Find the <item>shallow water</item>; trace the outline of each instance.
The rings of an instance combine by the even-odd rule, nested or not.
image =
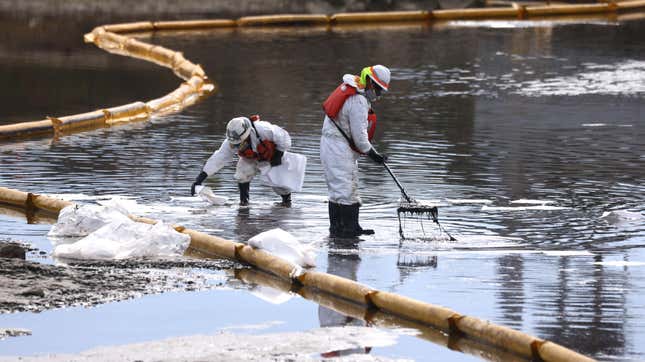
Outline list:
[[[639,360],[645,358],[645,183],[645,124],[641,115],[645,105],[645,21],[596,21],[586,22],[456,22],[433,27],[419,25],[363,28],[246,30],[144,35],[150,42],[178,50],[200,65],[219,86],[219,93],[177,115],[155,118],[150,122],[96,130],[56,139],[27,140],[0,146],[1,186],[89,201],[114,196],[132,198],[139,206],[132,213],[166,221],[234,240],[243,240],[277,226],[318,247],[317,270],[338,274],[377,288],[450,308],[553,341],[600,360]],[[174,336],[209,333],[234,324],[281,322],[266,328],[271,332],[296,331],[322,326],[356,323],[296,297],[276,306],[236,289],[225,291],[161,294],[89,309],[71,308],[35,314],[0,315],[0,325],[33,329],[34,335],[0,341],[2,355],[81,351],[100,344],[121,344]],[[1,124],[78,112],[162,96],[179,83],[166,69],[81,45],[83,26],[76,24],[60,30],[53,25],[36,24],[25,28],[41,34],[58,46],[43,50],[42,42],[6,41],[13,53],[0,54],[0,76],[20,85],[14,89],[5,86],[2,96],[11,100],[0,113]],[[396,211],[401,193],[383,168],[361,160],[362,226],[376,229],[376,235],[354,244],[329,242],[325,187],[318,152],[322,115],[320,104],[344,74],[373,63],[390,65],[393,75],[390,92],[373,106],[379,115],[376,148],[390,156],[389,164],[411,197],[440,204],[439,221],[458,241],[447,241],[428,220],[405,219],[405,234],[413,239],[400,241]],[[233,116],[257,114],[288,129],[294,141],[293,150],[308,156],[306,183],[289,210],[272,205],[279,198],[258,182],[251,183],[251,208],[237,208],[233,165],[205,182],[216,194],[228,196],[233,204],[215,208],[189,196],[190,185],[205,161],[223,139],[225,123]],[[396,345],[379,349],[373,354],[422,360],[431,353],[453,361],[474,358],[409,337],[402,337]],[[0,230],[9,238],[31,242],[43,250],[51,251],[47,225],[25,225],[23,220],[0,215]],[[89,319],[111,332],[92,338],[85,337]],[[246,305],[249,312],[233,319],[232,305]]]

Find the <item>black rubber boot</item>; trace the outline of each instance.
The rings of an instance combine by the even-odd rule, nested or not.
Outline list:
[[[357,220],[355,220],[354,205],[345,205],[339,204],[339,223],[340,229],[336,236],[343,238],[354,238],[361,235],[361,231],[356,228]]]
[[[240,196],[240,201],[239,205],[242,206],[247,206],[249,202],[250,181],[246,183],[238,183],[238,185]]]
[[[352,209],[351,209],[353,224],[353,228],[357,234],[358,235],[372,235],[375,233],[373,229],[364,229],[360,226],[358,221],[359,219],[359,212],[360,204],[356,203],[351,205]]]
[[[285,207],[291,207],[292,200],[291,199],[291,195],[290,193],[285,195],[280,195],[282,199],[282,202],[278,205]]]
[[[342,227],[340,217],[341,212],[340,207],[341,205],[330,201],[328,205],[329,217],[330,225],[329,229],[330,237],[339,237],[341,232]]]

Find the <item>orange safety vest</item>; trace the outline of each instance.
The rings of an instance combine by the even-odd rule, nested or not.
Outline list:
[[[353,87],[345,83],[342,83],[336,88],[324,102],[322,106],[326,115],[335,121],[335,120],[346,100],[352,95],[357,94],[357,90]],[[368,124],[367,130],[368,136],[368,141],[372,141],[375,132],[377,120],[375,112],[370,108],[368,111],[368,118],[367,116]],[[361,153],[353,145],[349,145],[357,152]]]
[[[262,140],[259,136],[257,130],[253,124],[253,122],[260,120],[260,115],[254,115],[249,118],[258,138],[261,142],[256,146],[257,152],[253,151],[252,146],[250,141],[248,147],[244,150],[239,150],[238,153],[239,156],[260,161],[270,161],[273,157],[277,145],[273,142],[268,140]]]

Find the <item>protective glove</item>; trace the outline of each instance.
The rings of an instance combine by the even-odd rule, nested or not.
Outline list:
[[[285,152],[276,149],[271,160],[270,161],[270,165],[273,167],[278,166],[282,164],[282,157],[284,153]]]
[[[382,164],[387,161],[387,157],[388,156],[379,154],[374,148],[372,148],[368,151],[367,156],[376,163],[378,164]]]
[[[192,184],[191,189],[191,196],[194,196],[195,194],[195,188],[197,185],[201,185],[202,183],[208,176],[204,171],[201,171],[199,175],[197,177],[194,183]]]

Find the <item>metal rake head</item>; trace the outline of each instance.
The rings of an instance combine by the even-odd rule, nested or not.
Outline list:
[[[438,209],[436,206],[426,205],[420,203],[412,199],[406,201],[402,201],[397,209],[397,214],[399,221],[399,233],[402,238],[405,239],[402,226],[401,219],[401,214],[406,215],[416,216],[422,218],[427,215],[428,219],[432,219],[434,223],[438,224],[439,229],[447,235],[451,241],[456,241],[456,239],[442,227],[438,220]]]
[[[409,214],[412,216],[420,216],[427,215],[432,218],[435,223],[438,223],[438,210],[436,206],[426,205],[420,203],[415,200],[411,199],[410,201],[401,201],[397,210],[397,214]]]

